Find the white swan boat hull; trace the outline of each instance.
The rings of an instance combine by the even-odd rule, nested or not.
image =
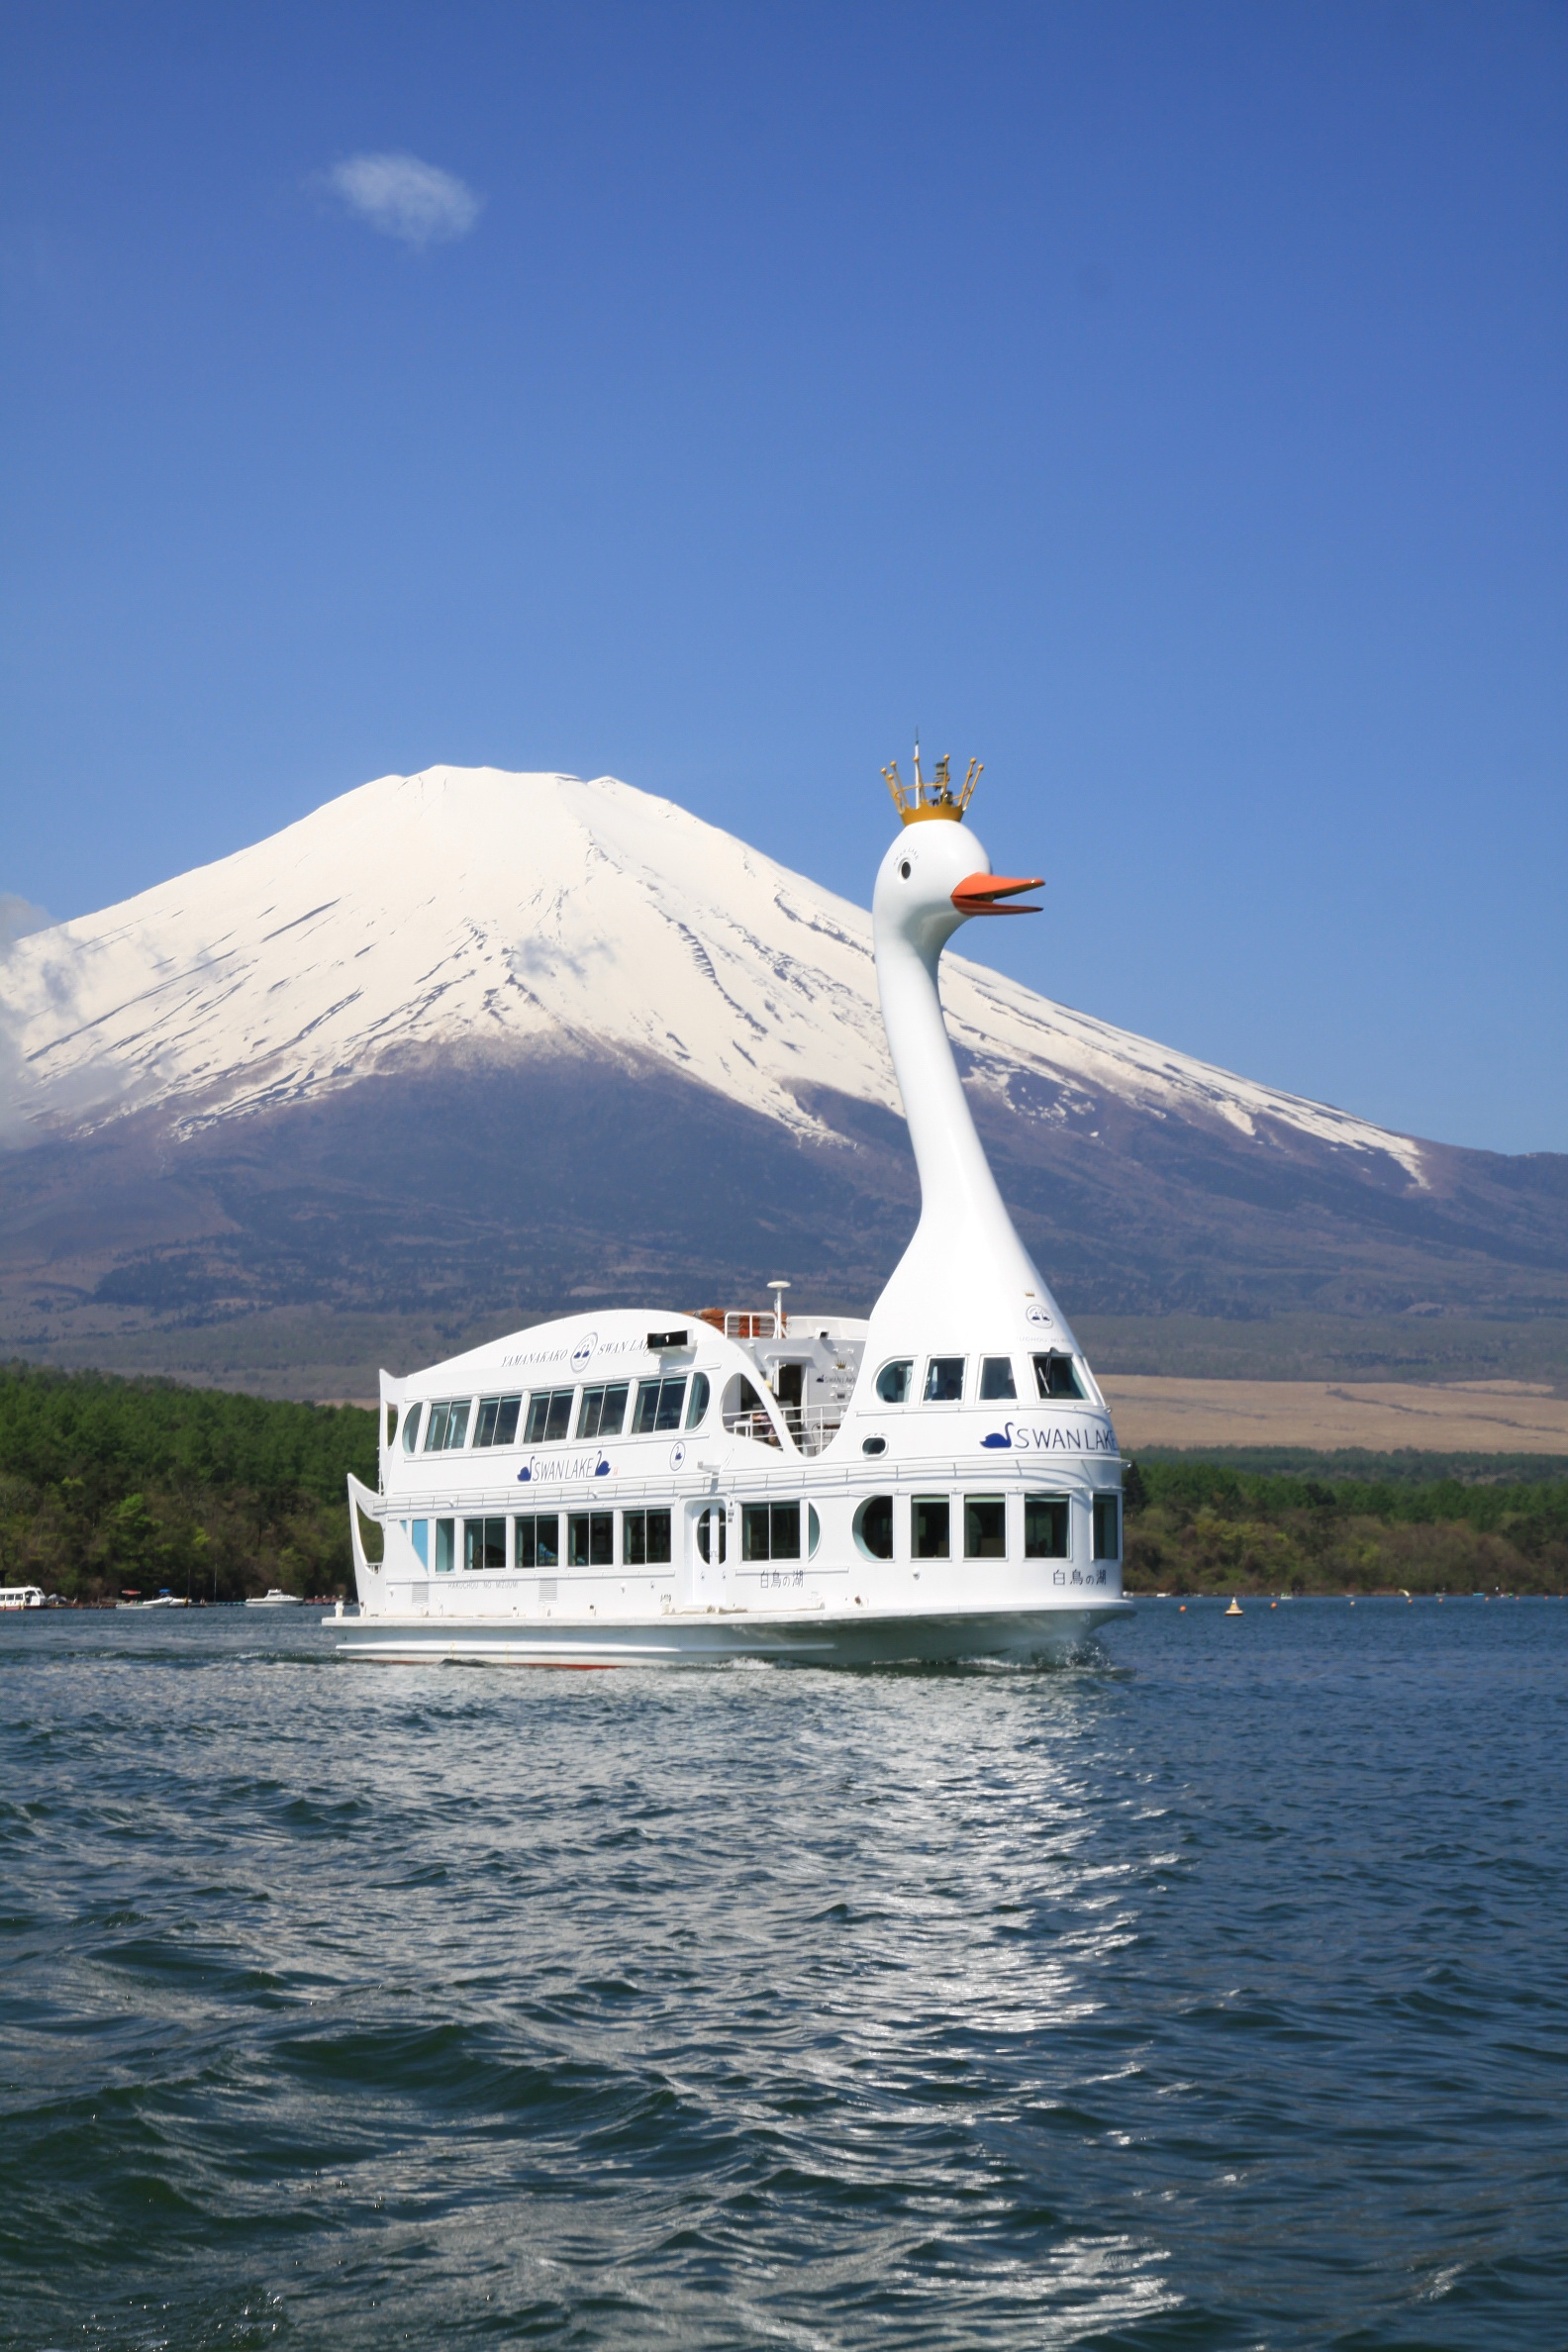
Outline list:
[[[1068,1662],[1080,1653],[1099,1624],[1131,1613],[1131,1603],[1121,1600],[1089,1607],[912,1615],[741,1613],[613,1620],[453,1620],[361,1618],[338,1649],[346,1657],[387,1664],[472,1664],[574,1668],[672,1666],[753,1661],[812,1666],[993,1662],[1028,1665]]]

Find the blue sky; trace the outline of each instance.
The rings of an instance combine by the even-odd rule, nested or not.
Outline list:
[[[1229,1066],[1421,1133],[1504,1150],[1568,1149],[1564,621],[1568,11],[1526,0],[1481,5],[786,5],[99,6],[12,1],[0,41],[0,443],[4,449],[0,889],[68,916],[242,845],[371,775],[445,760],[610,773],[672,796],[863,903],[891,819],[877,771],[919,725],[928,750],[987,760],[977,822],[998,868],[1047,873],[1046,918],[972,942],[1043,991]]]

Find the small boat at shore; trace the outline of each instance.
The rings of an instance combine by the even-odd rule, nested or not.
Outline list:
[[[278,1588],[272,1588],[264,1596],[246,1598],[245,1606],[251,1609],[260,1608],[300,1607],[304,1605],[298,1596],[286,1592]]]
[[[1070,1654],[1097,1625],[1131,1612],[1122,1592],[1122,1467],[1112,1416],[1069,1324],[1012,1225],[972,1120],[941,1012],[936,971],[943,946],[967,920],[1039,911],[1013,903],[1039,883],[997,876],[965,819],[980,763],[955,791],[944,759],[926,780],[917,748],[913,786],[884,770],[902,825],[877,873],[872,933],[883,1017],[918,1168],[923,1203],[916,1232],[867,1320],[785,1312],[781,1279],[772,1306],[580,1313],[524,1329],[405,1378],[382,1373],[378,1490],[347,1478],[358,1617],[340,1654],[383,1663],[485,1662],[572,1667],[766,1660],[816,1664],[1044,1660]]]
[[[192,1605],[186,1596],[175,1596],[167,1592],[162,1592],[156,1596],[145,1599],[138,1596],[123,1595],[116,1605],[119,1610],[154,1610],[187,1609]]]
[[[48,1606],[48,1599],[41,1587],[34,1585],[0,1586],[0,1611],[18,1611],[42,1609]]]

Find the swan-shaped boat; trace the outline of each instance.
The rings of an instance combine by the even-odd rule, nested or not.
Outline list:
[[[867,1321],[785,1313],[781,1281],[771,1310],[599,1311],[537,1324],[400,1380],[383,1373],[379,1493],[349,1477],[349,1516],[359,1613],[339,1646],[346,1656],[385,1662],[470,1661],[582,1667],[754,1659],[830,1664],[985,1659],[1033,1661],[1069,1655],[1098,1624],[1131,1610],[1122,1593],[1122,1463],[1109,1410],[1066,1321],[1012,1225],[972,1121],[940,1011],[936,971],[943,946],[966,920],[1035,911],[1015,902],[1039,882],[998,877],[966,818],[979,763],[955,792],[945,759],[925,779],[917,750],[913,786],[884,770],[903,824],[876,876],[872,922],[881,1006],[922,1185],[917,1230]]]

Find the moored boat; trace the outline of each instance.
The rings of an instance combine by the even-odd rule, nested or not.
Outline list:
[[[872,924],[883,1016],[919,1170],[923,1208],[915,1235],[867,1320],[788,1313],[779,1281],[772,1306],[586,1313],[529,1327],[404,1379],[382,1374],[378,1491],[347,1481],[359,1618],[339,1649],[352,1658],[598,1666],[753,1658],[827,1664],[1058,1658],[1130,1606],[1122,1596],[1121,1457],[1109,1410],[1067,1322],[1013,1226],[973,1125],[941,1015],[936,976],[942,946],[966,920],[1037,911],[1012,903],[1038,883],[996,876],[965,817],[979,765],[955,792],[944,760],[928,782],[917,755],[913,785],[885,770],[903,825],[877,875]]]

